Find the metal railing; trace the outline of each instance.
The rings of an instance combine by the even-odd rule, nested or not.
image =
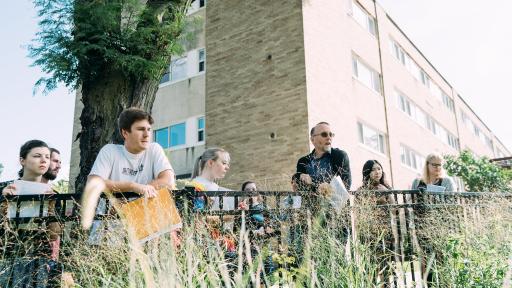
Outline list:
[[[449,211],[450,219],[447,219],[450,229],[460,229],[460,223],[465,222],[478,221],[483,209],[492,209],[491,201],[500,198],[512,201],[512,193],[460,192],[430,192],[415,190],[391,190],[385,191],[351,192],[349,204],[345,207],[342,214],[350,225],[347,240],[351,246],[362,241],[357,227],[364,219],[365,211],[381,211],[376,217],[389,234],[383,242],[387,248],[388,262],[394,262],[393,279],[395,287],[408,286],[412,283],[421,283],[420,279],[426,277],[424,268],[426,253],[436,253],[425,244],[426,240],[421,233],[425,219],[440,211]],[[282,231],[283,225],[296,225],[298,217],[307,216],[309,211],[314,215],[321,212],[319,196],[308,192],[291,192],[271,191],[251,192],[231,191],[197,192],[192,189],[170,191],[174,198],[185,222],[195,217],[218,216],[223,227],[227,216],[231,216],[230,222],[234,223],[234,232],[238,232],[242,213],[254,213],[263,211],[254,209],[242,210],[237,205],[243,201],[250,202],[251,197],[258,197],[264,208],[264,215],[273,222],[276,232],[271,237],[276,237],[279,243],[295,243],[289,236],[283,237]],[[27,225],[32,225],[38,229],[45,229],[50,222],[58,222],[74,229],[79,229],[79,194],[56,194],[54,195],[36,195],[0,196],[2,211],[1,219],[4,224],[0,230],[3,242],[9,239],[24,240],[18,237],[10,238],[6,236]],[[194,209],[194,200],[201,197],[218,198],[218,210],[207,206],[202,209]],[[103,195],[106,204],[104,212],[95,216],[95,220],[101,220],[108,216],[112,204]],[[115,197],[123,197],[127,199],[134,199],[141,196],[134,193],[116,193]],[[23,206],[28,203],[34,208],[30,216],[23,215]],[[3,243],[2,252],[3,258],[15,257],[6,250],[9,246]],[[234,203],[230,210],[225,209],[227,201]],[[73,237],[60,237],[65,241],[73,241]]]

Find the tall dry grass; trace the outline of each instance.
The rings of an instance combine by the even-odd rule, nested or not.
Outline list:
[[[240,229],[233,235],[237,240],[236,254],[232,257],[228,257],[221,241],[212,239],[210,231],[202,224],[201,216],[195,216],[184,222],[181,245],[178,249],[170,236],[163,236],[142,245],[130,240],[130,235],[122,229],[108,231],[99,245],[90,245],[88,232],[74,228],[73,240],[64,242],[61,249],[61,259],[67,272],[71,272],[77,287],[384,287],[386,283],[404,283],[394,278],[398,270],[401,250],[396,247],[397,232],[391,220],[392,207],[376,206],[379,200],[369,192],[356,200],[352,208],[336,213],[320,200],[319,206],[297,219],[281,218],[280,228],[283,232],[280,243],[275,238],[268,241],[253,241],[243,217]],[[429,287],[502,287],[509,269],[508,260],[512,255],[512,204],[504,199],[490,198],[475,205],[437,207],[425,210],[411,227],[417,243],[412,245],[420,263],[423,256],[429,275]],[[296,232],[295,242],[290,239],[291,231]],[[272,259],[273,271],[268,270],[269,259]]]

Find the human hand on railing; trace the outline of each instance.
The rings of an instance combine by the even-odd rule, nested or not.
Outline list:
[[[242,201],[238,204],[238,209],[241,210],[248,210],[249,208],[248,202],[247,204],[248,199],[246,199]]]
[[[15,195],[17,190],[16,186],[13,184],[9,184],[9,185],[5,187],[2,191],[2,195],[4,196],[9,195]]]
[[[132,183],[134,184],[134,192],[135,192],[147,198],[152,198],[157,196],[157,192],[154,186],[150,185],[145,185],[136,183]]]

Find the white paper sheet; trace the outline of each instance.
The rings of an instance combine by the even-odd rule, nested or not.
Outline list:
[[[15,185],[16,189],[16,195],[37,195],[44,194],[51,190],[51,186],[48,184],[36,182],[20,180],[15,180],[13,184]],[[39,216],[40,205],[40,201],[24,201],[20,206],[20,212],[19,217],[35,217]],[[12,218],[16,216],[16,202],[12,202],[14,203],[9,203],[8,210],[8,218]],[[48,216],[48,201],[44,201],[43,212],[43,216]]]
[[[426,191],[433,192],[444,192],[446,188],[443,186],[427,184]]]

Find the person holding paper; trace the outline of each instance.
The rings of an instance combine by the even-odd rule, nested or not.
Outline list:
[[[107,189],[113,192],[135,192],[149,198],[156,196],[156,191],[162,187],[166,187],[173,188],[175,184],[175,178],[174,171],[161,146],[157,143],[151,142],[153,118],[150,114],[138,108],[128,108],[121,113],[118,120],[120,132],[124,140],[124,145],[110,144],[105,145],[100,151],[94,163],[88,178],[88,184],[92,181],[103,180]]]
[[[334,176],[340,176],[347,190],[349,190],[351,185],[351,173],[349,163],[349,157],[345,151],[330,147],[335,134],[331,132],[330,125],[326,122],[320,122],[311,129],[310,134],[310,140],[314,147],[313,151],[309,154],[299,159],[297,164],[296,171],[292,178],[292,185],[294,190],[309,191],[316,192],[321,185],[328,185]]]
[[[50,150],[47,144],[40,140],[30,140],[23,144],[20,149],[19,158],[22,169],[18,172],[19,180],[41,183],[42,181],[42,175],[47,172],[50,164]],[[19,193],[21,188],[12,182],[6,186],[2,191],[2,195],[15,195]],[[48,185],[46,192],[49,193],[53,193]]]
[[[315,197],[310,197],[307,199],[301,199],[301,206],[307,207],[313,211],[315,215],[321,211],[320,207],[322,198],[332,194],[331,182],[335,177],[340,176],[341,181],[334,181],[335,187],[342,182],[345,187],[336,190],[349,190],[351,185],[351,174],[348,155],[345,151],[331,147],[334,135],[328,122],[320,122],[313,127],[310,131],[310,140],[314,147],[313,151],[309,154],[300,158],[297,163],[296,172],[292,178],[292,189],[295,191],[307,191],[315,193]],[[289,242],[294,248],[292,253],[298,258],[297,263],[302,262],[304,238],[306,226],[298,222],[290,225]],[[345,241],[348,231],[347,227],[340,227],[339,237],[341,241]],[[331,220],[331,213],[327,213],[326,217]]]
[[[420,189],[435,192],[453,192],[455,186],[453,181],[450,177],[445,177],[445,173],[443,168],[444,160],[442,156],[437,154],[429,154],[426,158],[422,177],[414,180],[411,189],[414,190]]]
[[[432,192],[454,192],[454,184],[452,179],[445,176],[444,170],[443,168],[444,160],[442,156],[437,154],[429,154],[426,158],[422,177],[413,181],[411,189],[416,190],[420,190]],[[434,254],[435,254],[437,258],[440,253],[435,253],[435,245],[433,245],[428,237],[422,236],[426,233],[417,233],[416,230],[419,231],[431,229],[428,219],[428,211],[421,206],[414,209],[414,216],[413,233],[416,234],[418,245],[419,243],[421,270],[428,283],[433,281],[433,272],[427,273],[427,258]],[[424,204],[428,205],[429,203],[424,203],[424,197],[419,197],[417,201],[420,204]]]
[[[2,195],[48,194],[54,194],[49,184],[43,182],[42,176],[48,171],[50,164],[50,149],[44,141],[38,140],[29,140],[20,147],[19,159],[22,167],[18,174],[20,178],[7,186],[2,191]],[[47,263],[49,269],[53,269],[57,266],[57,262],[60,248],[60,240],[59,235],[61,231],[59,223],[55,222],[47,222],[47,230],[49,233],[49,243],[48,241],[49,250],[43,249],[37,249],[37,254],[42,254],[50,259]],[[33,203],[22,203],[19,208],[20,212],[19,217],[37,217],[39,214],[39,203],[35,202]],[[19,272],[18,278],[24,274],[29,275],[40,268],[37,265],[33,267],[29,265],[19,266],[24,264],[15,264]],[[17,232],[29,236],[33,234],[32,229],[20,226]],[[46,211],[50,215],[54,213],[55,205],[55,201],[48,201],[50,202]],[[7,207],[7,216],[16,214],[16,206]],[[49,255],[45,254],[49,251]],[[37,259],[32,260],[37,262]]]
[[[82,198],[82,226],[87,229],[93,224],[89,242],[97,245],[104,234],[99,232],[100,220],[92,222],[98,199],[105,190],[113,192],[135,192],[147,198],[155,198],[159,189],[164,188],[175,189],[175,177],[173,169],[160,144],[151,142],[153,118],[149,113],[141,109],[132,107],[122,111],[118,119],[119,128],[124,141],[124,145],[112,144],[106,144],[100,151],[89,174]],[[179,245],[178,231],[175,229],[170,232],[175,244]],[[108,226],[115,230],[119,227],[117,222],[113,221]],[[100,201],[98,205],[100,211],[105,209],[105,201]],[[136,221],[138,219],[130,219]]]

